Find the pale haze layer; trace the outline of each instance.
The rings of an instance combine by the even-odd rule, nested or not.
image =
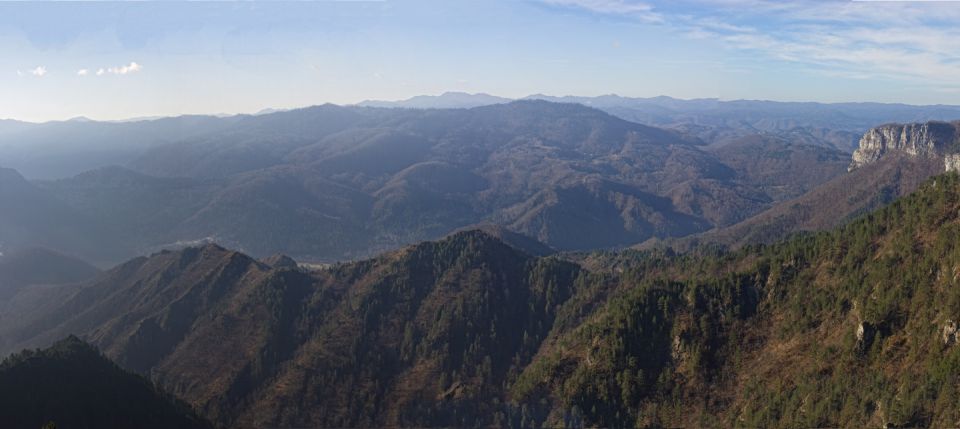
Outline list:
[[[960,104],[960,30],[954,24],[960,17],[960,2],[768,2],[752,0],[652,1],[552,0],[548,1],[460,2],[175,3],[0,3],[0,118],[42,121],[84,116],[103,120],[162,115],[236,113],[328,103],[349,104],[368,99],[397,99],[449,91],[482,92],[516,98],[535,93],[590,96],[610,93],[638,97],[665,95],[683,98],[762,99],[789,101],[871,101],[919,104]]]

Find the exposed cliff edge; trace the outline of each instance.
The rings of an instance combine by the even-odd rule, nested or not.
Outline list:
[[[900,153],[915,157],[943,158],[946,171],[960,167],[960,159],[953,155],[960,153],[960,121],[948,122],[931,121],[926,123],[905,124],[890,124],[877,127],[866,132],[859,142],[859,146],[853,154],[849,170],[853,170],[868,164],[876,162],[887,153]]]

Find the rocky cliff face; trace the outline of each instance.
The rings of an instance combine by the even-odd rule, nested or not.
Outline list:
[[[899,153],[917,157],[941,157],[958,152],[960,148],[960,121],[955,122],[930,122],[919,124],[894,124],[879,126],[868,131],[860,140],[858,149],[854,152],[849,170],[853,170],[862,166],[875,162],[888,153]],[[945,158],[945,166],[948,170],[952,165],[950,161]]]
[[[947,154],[944,158],[944,163],[945,171],[951,171],[960,172],[960,154]]]

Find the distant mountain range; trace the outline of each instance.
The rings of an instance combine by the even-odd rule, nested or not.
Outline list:
[[[960,119],[960,106],[941,105],[923,106],[875,103],[825,103],[700,99],[683,100],[668,97],[634,98],[609,95],[594,97],[558,97],[536,94],[522,99],[575,103],[599,109],[622,119],[650,126],[674,129],[699,139],[710,145],[721,145],[746,136],[760,134],[835,148],[852,153],[861,135],[872,127],[888,123],[907,123]],[[30,179],[52,179],[69,177],[91,169],[111,165],[126,165],[150,148],[171,143],[216,139],[227,141],[268,136],[294,138],[309,130],[287,120],[306,119],[304,113],[334,107],[329,105],[310,108],[286,110],[266,109],[254,115],[198,115],[167,118],[141,118],[118,122],[74,121],[57,121],[38,124],[0,119],[0,165],[16,169]],[[357,107],[401,107],[421,109],[465,108],[505,104],[513,100],[489,95],[451,92],[436,96],[421,96],[399,101],[367,101],[358,103]],[[283,126],[294,126],[292,130],[282,131]]]
[[[613,94],[593,97],[566,96],[560,97],[537,94],[520,99],[584,104],[633,122],[680,130],[711,144],[723,144],[739,138],[755,134],[766,134],[798,141],[829,146],[852,153],[862,133],[875,126],[888,123],[906,123],[960,119],[960,106],[938,105],[922,106],[876,103],[841,103],[781,102],[750,100],[723,101],[716,99],[696,99],[684,100],[663,96],[647,98],[621,97]],[[471,94],[459,92],[449,92],[436,96],[419,96],[404,100],[388,102],[380,101],[368,101],[357,104],[381,107],[424,108],[458,108],[507,103],[510,99],[483,94]]]
[[[473,94],[461,92],[447,92],[438,96],[420,95],[405,100],[393,101],[369,100],[360,102],[356,105],[368,107],[434,109],[443,108],[469,108],[508,103],[515,100],[482,93]]]
[[[20,202],[12,211],[0,212],[0,243],[6,246],[45,246],[106,266],[135,255],[191,243],[215,241],[260,257],[286,252],[299,259],[322,262],[363,257],[476,224],[495,224],[534,238],[560,251],[628,246],[655,237],[682,236],[738,222],[844,172],[850,160],[842,151],[771,136],[748,136],[721,147],[707,147],[703,141],[676,131],[640,125],[579,104],[528,100],[468,109],[421,110],[326,106],[254,116],[225,118],[177,118],[141,123],[108,124],[90,123],[71,124],[89,128],[79,144],[90,144],[77,162],[124,160],[125,167],[101,167],[65,179],[28,181],[10,169],[0,187],[7,200]],[[24,152],[39,158],[58,151],[42,144]],[[50,138],[48,129],[66,126],[60,123],[39,128],[30,138]]]
[[[815,142],[796,133],[796,126],[852,131],[871,121],[900,116],[949,115],[955,107],[864,104],[824,105],[811,103],[725,102],[713,100],[635,99],[606,96],[593,98],[528,99],[470,108],[441,109],[320,106],[288,111],[229,117],[184,117],[122,123],[77,121],[40,124],[5,123],[0,134],[0,158],[8,165],[35,172],[81,173],[53,180],[27,180],[15,169],[0,170],[0,200],[17,202],[0,211],[0,246],[4,249],[45,247],[107,267],[132,256],[213,241],[261,258],[284,252],[300,260],[323,263],[361,258],[475,225],[496,225],[535,239],[559,251],[617,248],[707,233],[684,243],[713,240],[728,244],[775,240],[792,231],[831,226],[906,193],[937,169],[936,165],[905,169],[896,166],[846,176],[851,156],[821,139]],[[697,137],[672,124],[664,128],[641,125],[585,105],[557,101],[574,101],[620,109],[660,109],[663,117],[703,124],[702,130],[725,133],[725,115],[755,124],[720,139]],[[460,94],[418,99],[419,106],[450,99],[492,100]],[[909,157],[926,146],[916,142],[888,143]],[[879,160],[889,149],[859,148],[854,156]],[[793,201],[829,182],[836,187]],[[836,198],[828,210],[820,209],[825,195]],[[931,143],[940,154],[947,143]]]

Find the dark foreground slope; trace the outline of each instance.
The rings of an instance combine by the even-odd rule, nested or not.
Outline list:
[[[483,232],[467,231],[367,260],[310,272],[291,267],[276,269],[216,246],[165,253],[132,261],[87,284],[61,307],[0,334],[14,344],[41,342],[75,331],[122,365],[153,376],[163,387],[199,408],[204,415],[229,427],[432,426],[774,427],[957,426],[960,420],[956,404],[960,379],[960,349],[957,345],[960,292],[960,176],[950,174],[929,180],[915,193],[837,229],[731,253],[684,254],[641,252],[590,255],[577,264],[554,257],[532,257]]]
[[[75,337],[69,337],[44,350],[25,351],[8,358],[0,366],[0,421],[5,429],[37,429],[52,421],[60,428],[71,429],[127,428],[131,429],[166,428],[213,428],[185,405],[160,392],[146,379],[124,371],[102,356],[93,348]]]

